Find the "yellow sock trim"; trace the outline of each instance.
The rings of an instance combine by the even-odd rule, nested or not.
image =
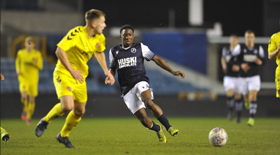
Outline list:
[[[82,117],[75,116],[73,110],[70,112],[69,113],[67,117],[64,125],[61,131],[61,133],[60,131],[62,137],[68,137],[72,129],[80,122],[81,118]]]
[[[48,122],[49,124],[50,122],[50,121],[63,115],[64,115],[64,112],[63,112],[61,103],[57,103],[49,112],[43,119],[44,120]]]
[[[2,127],[0,127],[0,130],[2,130]]]

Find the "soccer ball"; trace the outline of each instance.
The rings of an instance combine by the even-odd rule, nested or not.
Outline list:
[[[217,127],[215,128],[214,128],[210,131],[209,136],[209,140],[212,145],[216,147],[221,147],[225,145],[226,144],[228,139],[228,135],[226,131],[222,128]]]

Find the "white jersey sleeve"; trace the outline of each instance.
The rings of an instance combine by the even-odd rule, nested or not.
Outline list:
[[[241,51],[241,47],[239,43],[238,46],[237,44],[235,48],[234,48],[232,52],[232,56],[236,56],[240,55]]]
[[[259,55],[261,58],[265,58],[265,54],[263,49],[262,46],[259,46]]]
[[[115,60],[115,59],[112,53],[111,49],[110,48],[109,55],[110,68],[115,68],[116,67]]]
[[[226,49],[225,46],[222,50],[222,57],[226,57]]]
[[[142,55],[147,61],[149,61],[154,58],[155,54],[148,48],[149,47],[141,43]]]

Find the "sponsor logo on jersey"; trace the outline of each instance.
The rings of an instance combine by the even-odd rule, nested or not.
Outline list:
[[[136,48],[131,48],[131,53],[136,53]]]
[[[119,68],[120,69],[125,67],[136,66],[137,62],[137,57],[130,57],[121,59],[118,60]]]
[[[257,57],[255,56],[257,55],[251,55],[253,54],[249,55],[244,55],[243,58],[245,62],[254,62]]]
[[[59,75],[56,79],[59,84],[61,81],[60,77]]]

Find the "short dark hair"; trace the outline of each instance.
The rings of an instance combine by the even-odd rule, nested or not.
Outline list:
[[[254,31],[249,29],[250,30],[246,30],[245,33],[246,34],[247,33],[251,33],[255,34]]]
[[[234,37],[238,38],[239,37],[235,34],[231,34],[230,37]]]
[[[101,11],[96,9],[92,9],[88,11],[85,13],[85,19],[87,23],[92,21],[93,20],[101,17],[102,16],[106,17],[105,16],[105,15],[106,14]]]
[[[128,24],[123,25],[120,29],[120,35],[123,29],[131,29],[133,32],[134,34],[134,28],[130,25]]]

